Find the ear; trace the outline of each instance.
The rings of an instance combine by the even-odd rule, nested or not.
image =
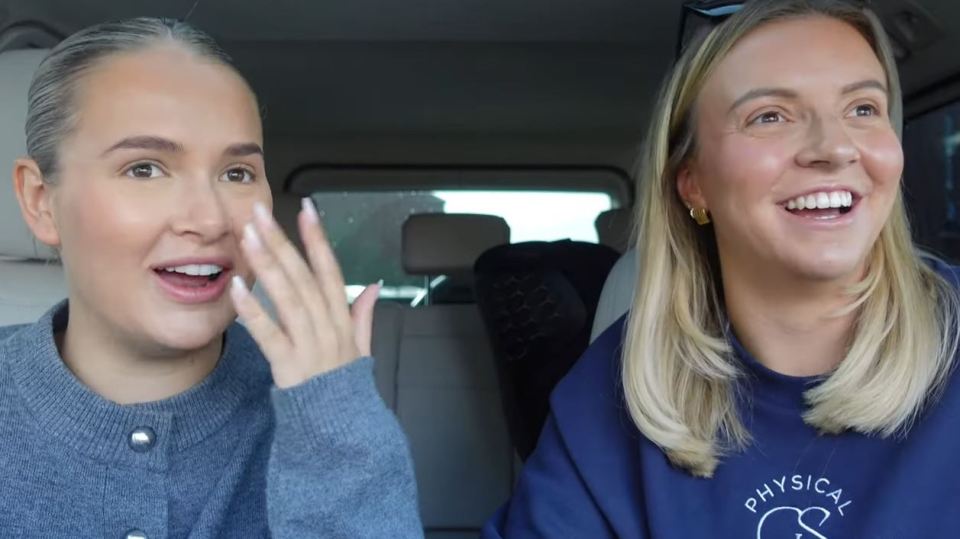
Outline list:
[[[51,247],[56,248],[60,246],[60,239],[55,220],[52,199],[53,192],[51,187],[43,182],[43,176],[37,164],[33,159],[21,158],[15,161],[13,172],[13,185],[24,220],[36,238],[41,242]]]
[[[686,161],[679,169],[676,178],[676,185],[677,191],[682,201],[686,204],[688,208],[699,208],[710,209],[700,186],[700,176],[693,163]]]

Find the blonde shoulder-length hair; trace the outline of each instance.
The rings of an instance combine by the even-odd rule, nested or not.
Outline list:
[[[635,234],[639,271],[636,292],[626,328],[622,369],[623,392],[629,412],[638,429],[665,452],[671,462],[697,476],[711,477],[723,454],[746,447],[751,438],[738,415],[737,390],[743,373],[725,336],[725,317],[715,240],[709,227],[697,227],[675,189],[677,170],[694,153],[693,108],[697,97],[711,71],[743,35],[768,22],[806,16],[825,16],[845,21],[866,37],[886,71],[891,120],[899,134],[901,119],[901,93],[893,54],[880,22],[870,11],[836,0],[766,0],[749,2],[737,13],[692,42],[663,84],[637,172],[639,200]],[[805,421],[826,434],[847,430],[889,436],[905,432],[926,404],[937,396],[952,366],[957,344],[955,327],[958,301],[953,286],[931,269],[912,244],[903,201],[900,194],[869,256],[867,276],[850,291],[851,300],[844,313],[855,313],[855,327],[844,360],[819,385],[807,391]]]

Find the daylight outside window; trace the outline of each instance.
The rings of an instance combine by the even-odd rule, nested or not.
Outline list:
[[[404,221],[411,215],[421,213],[464,213],[497,215],[505,219],[511,229],[512,243],[537,240],[548,241],[564,239],[592,242],[598,241],[594,222],[600,213],[616,206],[610,193],[595,191],[502,190],[323,191],[315,192],[312,196],[323,217],[328,234],[344,273],[348,295],[351,301],[360,293],[365,285],[383,279],[384,285],[380,299],[417,304],[425,294],[425,283],[422,277],[406,275],[401,265],[401,232]]]

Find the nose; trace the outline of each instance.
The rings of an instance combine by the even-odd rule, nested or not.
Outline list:
[[[213,242],[230,232],[230,218],[222,195],[217,188],[217,181],[204,178],[200,179],[183,181],[177,193],[178,200],[173,201],[178,206],[172,224],[173,231],[178,235],[185,236],[192,236],[204,243]]]
[[[797,156],[797,162],[802,166],[836,170],[854,164],[860,160],[860,152],[841,119],[817,116],[810,122],[806,139],[803,147]]]

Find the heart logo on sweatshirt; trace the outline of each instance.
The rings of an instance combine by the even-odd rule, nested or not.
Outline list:
[[[830,511],[822,507],[811,507],[804,509],[788,506],[782,506],[771,509],[765,513],[758,523],[756,539],[830,539],[825,535],[819,532],[831,515]]]

